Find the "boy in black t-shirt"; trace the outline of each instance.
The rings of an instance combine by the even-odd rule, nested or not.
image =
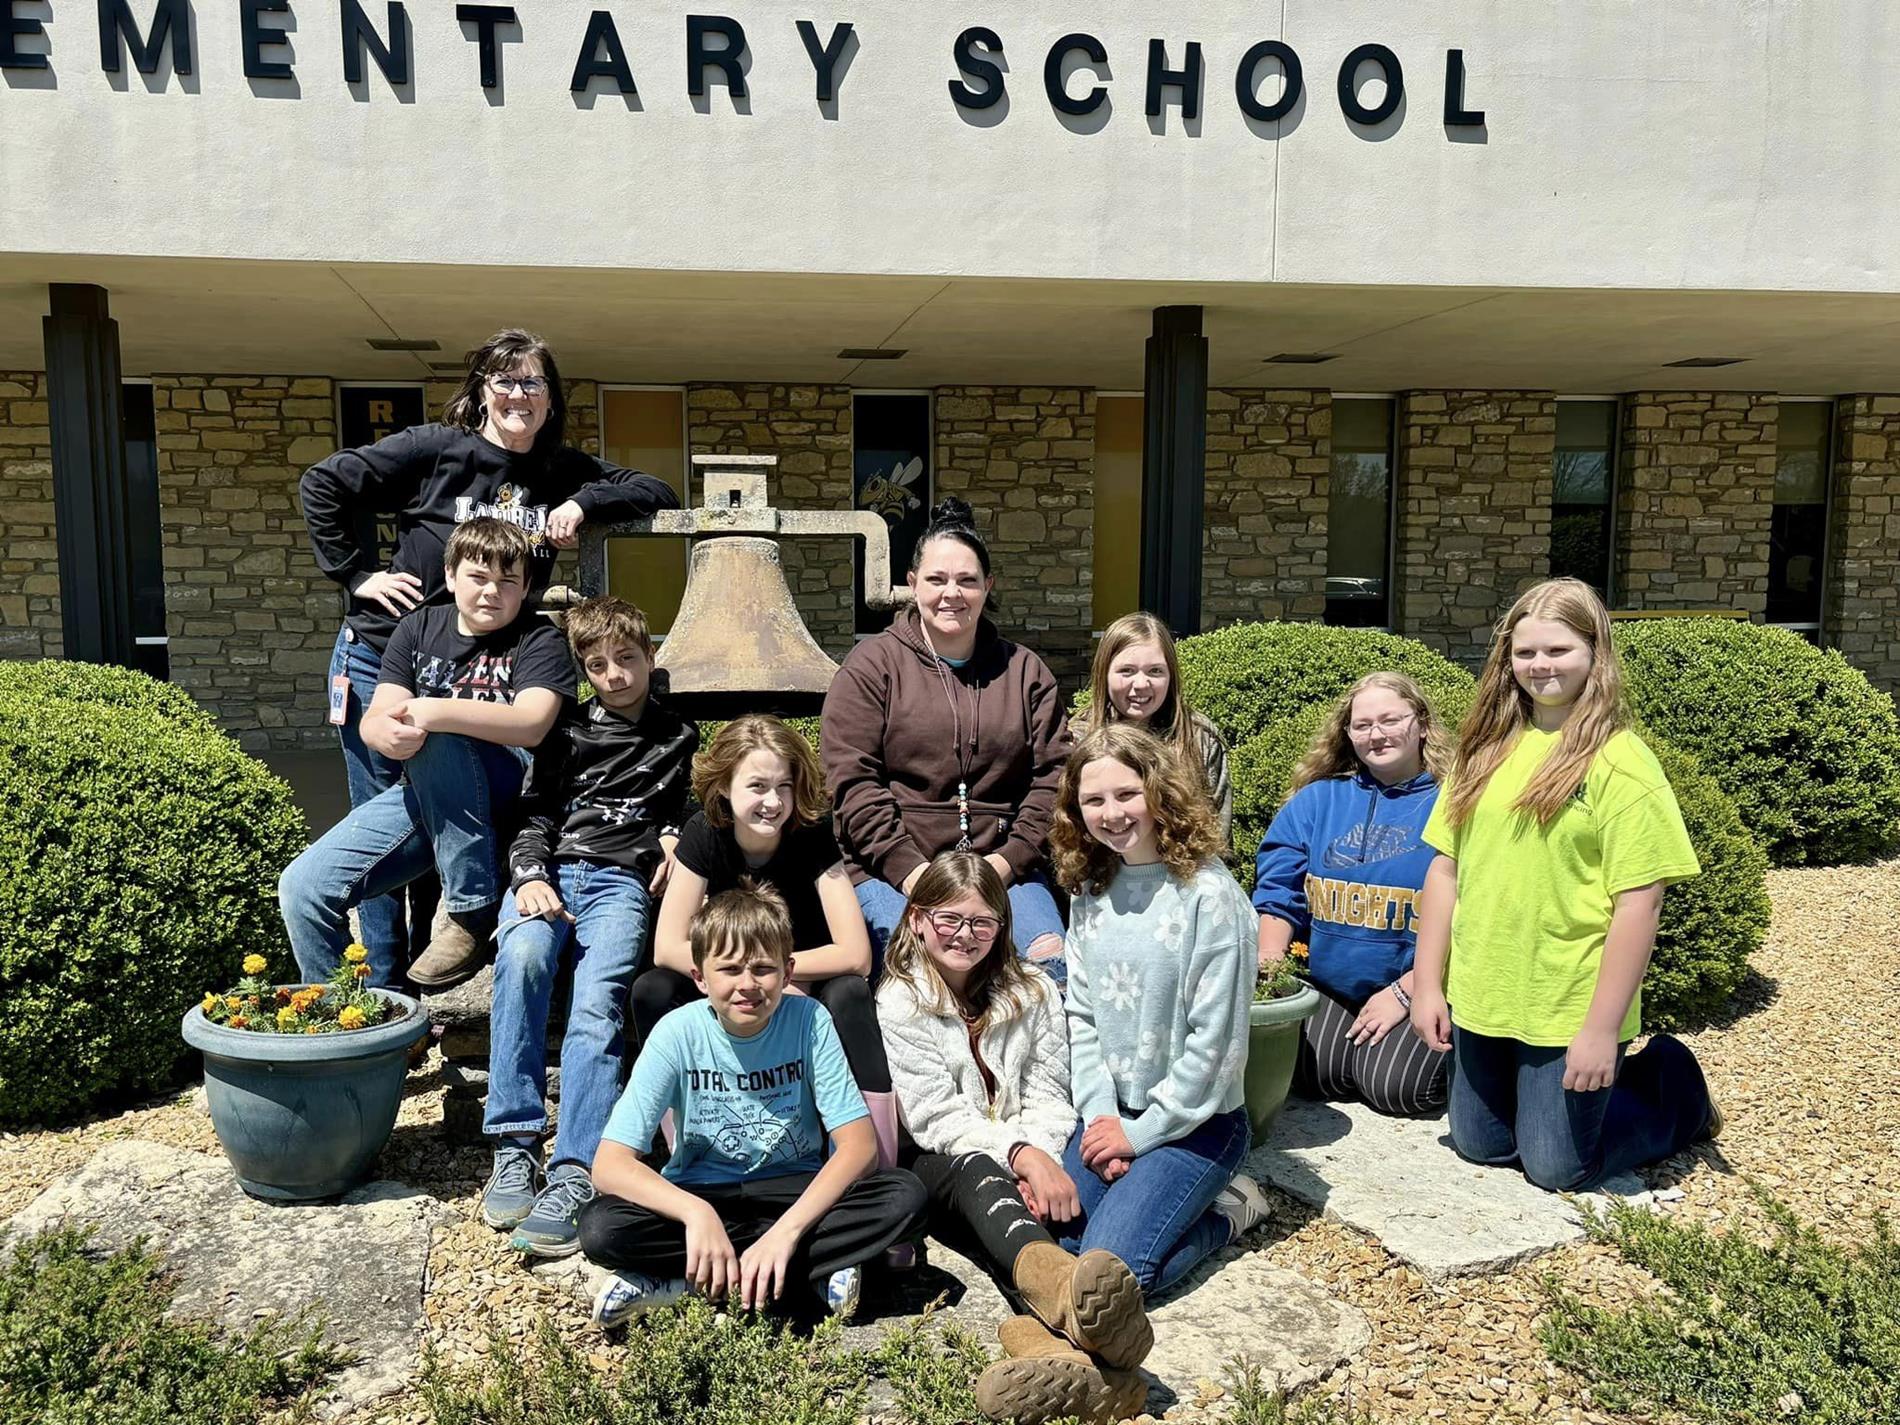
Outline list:
[[[365,744],[403,765],[403,781],[359,807],[294,861],[280,879],[280,903],[301,976],[313,984],[327,978],[347,946],[349,908],[407,884],[433,867],[440,878],[447,921],[408,972],[416,984],[433,989],[458,983],[475,973],[494,927],[501,894],[494,822],[518,794],[530,749],[541,743],[576,686],[574,668],[558,630],[523,608],[531,543],[527,533],[498,519],[480,518],[460,524],[445,548],[445,575],[455,604],[420,608],[399,621],[386,649],[374,697],[360,724]],[[401,968],[379,962],[372,946],[371,983],[390,985]]]
[[[492,1001],[490,1079],[483,1130],[494,1143],[493,1168],[482,1197],[483,1218],[496,1229],[514,1228],[513,1248],[539,1256],[564,1256],[578,1249],[577,1215],[594,1194],[588,1172],[620,1087],[628,990],[644,946],[652,902],[666,881],[689,790],[697,728],[669,709],[651,682],[653,648],[644,614],[623,599],[594,597],[576,606],[564,618],[568,643],[596,696],[567,710],[534,757],[524,796],[525,821],[509,853],[511,888],[504,901]],[[545,1185],[540,1182],[538,1140],[546,1128],[546,1041],[551,999],[563,957],[571,952],[574,964],[572,995],[561,1046],[561,1109]]]

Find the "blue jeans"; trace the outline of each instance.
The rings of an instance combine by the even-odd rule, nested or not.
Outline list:
[[[1041,936],[1052,934],[1060,939],[1066,933],[1061,916],[1048,883],[1039,876],[1010,884],[1008,891],[1014,939],[1020,955]],[[900,922],[907,899],[902,891],[874,877],[855,887],[869,933],[873,955],[873,982],[880,975],[887,943]],[[1059,956],[1033,962],[1052,977],[1059,988],[1066,988],[1066,962]]]
[[[562,860],[556,865],[556,888],[573,920],[520,919],[513,890],[504,894],[491,1009],[490,1079],[483,1126],[489,1136],[540,1134],[546,1128],[546,1037],[552,996],[564,955],[571,944],[574,969],[569,1011],[561,1045],[561,1103],[551,1167],[569,1162],[589,1168],[620,1089],[629,992],[647,935],[651,904],[644,877],[622,868],[583,860]]]
[[[291,863],[279,881],[280,904],[302,979],[313,984],[328,978],[348,944],[348,910],[371,898],[388,894],[434,869],[440,877],[447,909],[460,913],[496,905],[503,887],[497,871],[495,816],[517,797],[528,761],[527,751],[451,734],[431,734],[404,767],[404,780],[357,808]],[[396,984],[401,971],[387,942],[369,945],[372,985]]]
[[[346,627],[339,631],[329,670],[329,677],[347,676],[351,685],[344,723],[337,729],[345,761],[348,798],[354,810],[400,782],[403,764],[372,750],[361,740],[360,723],[372,700],[379,678],[381,656]],[[362,941],[382,963],[403,967],[427,944],[428,926],[438,897],[431,877],[427,878],[406,896],[401,893],[367,899],[356,908]]]
[[[1250,1148],[1250,1129],[1244,1108],[1212,1117],[1185,1136],[1136,1157],[1128,1172],[1111,1185],[1081,1161],[1081,1140],[1088,1123],[1078,1123],[1064,1152],[1063,1166],[1077,1188],[1083,1217],[1069,1224],[1059,1244],[1073,1254],[1100,1248],[1121,1257],[1149,1295],[1171,1286],[1231,1239],[1231,1222],[1211,1207],[1217,1195],[1231,1182]]]
[[[1567,1048],[1531,1046],[1516,1040],[1484,1036],[1454,1027],[1449,1119],[1454,1148],[1466,1160],[1492,1166],[1520,1165],[1530,1182],[1551,1191],[1583,1191],[1613,1175],[1663,1159],[1689,1145],[1708,1128],[1712,1103],[1700,1068],[1689,1048],[1670,1035],[1656,1035],[1640,1053],[1626,1055],[1627,1045],[1619,1046],[1617,1079],[1611,1088],[1586,1093],[1563,1089]]]

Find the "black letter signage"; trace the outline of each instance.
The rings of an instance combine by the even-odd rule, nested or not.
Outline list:
[[[363,52],[366,47],[384,78],[394,87],[410,83],[411,46],[408,19],[404,5],[394,0],[387,5],[389,40],[386,45],[377,34],[358,0],[341,0],[341,30],[345,84],[359,84],[364,78]]]
[[[705,71],[710,65],[720,68],[733,99],[746,99],[748,92],[742,61],[747,49],[747,40],[742,26],[737,20],[722,16],[687,15],[687,66],[689,95],[697,99],[706,93]],[[721,38],[721,47],[708,49],[706,40],[714,36]]]
[[[150,75],[157,73],[160,54],[167,39],[171,40],[174,71],[180,75],[191,75],[193,70],[189,9],[185,0],[158,0],[149,39],[141,39],[127,0],[97,0],[101,68],[108,74],[120,73],[125,49],[129,48],[139,73]]]
[[[637,92],[626,54],[610,12],[597,9],[591,13],[570,83],[570,90],[575,93],[585,93],[595,78],[611,79],[619,93],[632,96]],[[598,53],[604,47],[605,55]]]
[[[17,39],[23,36],[44,37],[44,23],[39,18],[16,15],[13,7],[19,0],[0,0],[0,69],[43,70],[51,67],[48,54],[23,52],[17,48]]]
[[[1236,77],[1236,98],[1244,114],[1251,119],[1263,122],[1275,122],[1287,116],[1299,100],[1303,85],[1302,67],[1298,56],[1291,47],[1278,40],[1267,40],[1254,45],[1243,56]],[[1270,105],[1259,100],[1257,76],[1260,67],[1268,58],[1278,63],[1283,73],[1283,87],[1279,98]]]
[[[953,54],[959,72],[970,79],[981,81],[985,88],[975,89],[961,80],[949,80],[950,95],[959,107],[971,110],[982,110],[992,107],[1005,97],[1006,90],[1003,70],[994,60],[978,52],[978,45],[991,54],[1001,54],[1003,46],[1000,38],[993,30],[978,26],[964,30],[958,37],[953,48]]]
[[[1346,117],[1354,123],[1371,126],[1380,123],[1397,111],[1403,96],[1403,77],[1399,59],[1388,47],[1373,42],[1356,47],[1349,53],[1339,69],[1337,84],[1339,102]],[[1376,108],[1369,108],[1360,103],[1356,92],[1355,77],[1361,64],[1370,61],[1381,68],[1385,87],[1384,95]]]
[[[456,11],[457,22],[472,23],[477,27],[481,87],[488,89],[496,88],[501,84],[499,43],[496,33],[497,26],[517,24],[517,14],[512,6],[477,4],[457,4]]]
[[[263,24],[263,16],[290,13],[289,0],[240,0],[240,20],[244,74],[248,79],[293,79],[293,68],[291,62],[266,60],[261,52],[267,47],[285,46],[289,44],[289,31]]]
[[[1184,65],[1180,70],[1168,70],[1166,45],[1162,39],[1150,39],[1149,44],[1145,111],[1148,117],[1159,117],[1162,112],[1162,91],[1169,87],[1180,88],[1182,96],[1181,109],[1183,121],[1194,121],[1199,115],[1202,81],[1201,47],[1198,42],[1189,42],[1186,46]]]
[[[854,25],[848,21],[835,25],[830,41],[820,46],[815,25],[810,20],[798,20],[797,28],[816,73],[816,100],[820,103],[833,102],[837,96],[837,66],[854,31]]]
[[[1448,127],[1483,127],[1485,119],[1484,110],[1466,110],[1464,103],[1465,68],[1463,50],[1450,48],[1447,52],[1444,112],[1444,124]]]
[[[1096,111],[1107,99],[1107,89],[1099,83],[1081,97],[1071,97],[1063,87],[1062,67],[1068,54],[1074,52],[1082,53],[1093,67],[1105,66],[1108,58],[1104,45],[1096,37],[1083,33],[1070,33],[1057,40],[1047,54],[1044,69],[1044,84],[1051,104],[1060,113],[1078,116],[1086,116]]]

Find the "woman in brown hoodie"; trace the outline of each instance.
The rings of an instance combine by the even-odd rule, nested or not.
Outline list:
[[[847,656],[827,695],[822,716],[822,760],[834,804],[834,829],[866,917],[878,963],[913,883],[937,853],[970,848],[985,857],[1007,884],[1019,950],[1062,984],[1062,922],[1046,876],[1044,850],[1069,739],[1063,700],[1052,672],[1035,653],[1001,637],[983,612],[993,584],[989,556],[966,502],[952,498],[940,502],[915,549],[907,581],[916,599],[886,631],[861,643]]]

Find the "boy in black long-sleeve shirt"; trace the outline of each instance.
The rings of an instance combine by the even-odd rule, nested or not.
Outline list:
[[[697,728],[668,709],[650,687],[652,647],[644,615],[623,599],[585,600],[565,616],[569,645],[596,697],[568,711],[536,753],[524,795],[526,820],[510,851],[511,889],[504,900],[491,1013],[490,1081],[483,1131],[495,1140],[493,1168],[483,1196],[484,1219],[495,1228],[514,1228],[513,1247],[540,1256],[562,1256],[578,1249],[577,1214],[592,1195],[589,1168],[619,1091],[629,989],[645,942],[652,900],[662,887],[688,796]],[[561,1049],[561,1107],[552,1159],[542,1182],[536,1144],[545,1127],[546,1033],[554,980],[571,941],[574,960],[572,999]]]

